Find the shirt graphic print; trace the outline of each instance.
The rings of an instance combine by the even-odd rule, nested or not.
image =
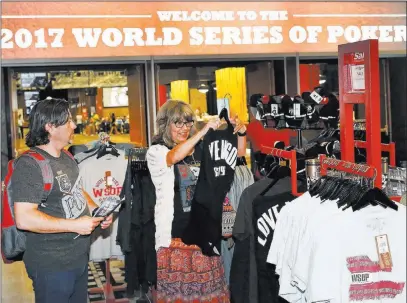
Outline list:
[[[395,299],[398,295],[402,294],[405,286],[405,282],[384,280],[380,279],[380,273],[391,272],[391,269],[381,269],[378,261],[374,261],[367,256],[347,257],[347,268],[351,275],[351,284],[349,290],[349,301],[381,300],[386,299]]]
[[[87,207],[87,202],[85,197],[84,197],[82,192],[83,188],[83,182],[82,177],[78,177],[73,187],[69,178],[66,174],[62,174],[55,177],[59,186],[60,191],[64,194],[61,200],[63,209],[65,213],[65,217],[68,219],[74,219],[79,217]]]
[[[181,201],[183,212],[191,212],[191,207],[192,201],[200,169],[200,167],[192,165],[184,164],[175,164],[175,170],[178,175],[180,195],[181,197]]]
[[[120,195],[122,188],[122,183],[119,182],[115,176],[111,176],[107,178],[105,177],[100,178],[93,184],[92,189],[92,196],[94,200],[99,206],[103,204],[112,206],[112,208],[117,206],[117,200],[119,200],[118,196]],[[107,206],[106,210],[109,208]]]

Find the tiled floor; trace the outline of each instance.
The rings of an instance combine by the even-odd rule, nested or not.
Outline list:
[[[1,303],[34,303],[34,297],[31,280],[28,277],[25,268],[24,264],[21,262],[17,262],[10,264],[6,264],[2,261],[1,269],[2,275],[1,280],[2,280]]]
[[[35,303],[31,280],[28,278],[23,262],[17,262],[10,264],[5,264],[2,260],[2,266],[1,270],[2,274],[2,282],[1,303]],[[125,282],[120,279],[121,274],[116,274],[117,270],[116,266],[117,267],[123,266],[121,261],[112,261],[112,265],[111,269],[112,273],[119,282]],[[130,300],[131,303],[138,302],[134,300]]]

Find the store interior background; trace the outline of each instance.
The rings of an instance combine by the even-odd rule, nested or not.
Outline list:
[[[2,136],[8,140],[2,140],[2,166],[6,164],[10,153],[14,156],[27,148],[22,138],[18,139],[18,115],[22,113],[27,120],[30,106],[37,100],[50,96],[64,98],[69,101],[74,120],[78,114],[82,114],[84,120],[92,118],[95,124],[95,113],[100,120],[114,112],[117,117],[128,117],[128,130],[120,134],[112,134],[112,142],[131,142],[138,146],[147,146],[153,132],[154,112],[169,98],[180,99],[190,104],[199,113],[217,114],[217,104],[224,105],[224,97],[228,94],[231,115],[237,114],[246,122],[254,118],[247,109],[249,97],[253,94],[260,93],[269,95],[286,93],[292,96],[303,91],[310,91],[317,86],[323,86],[334,93],[338,93],[338,66],[337,59],[316,59],[289,57],[270,60],[250,61],[199,62],[140,64],[121,66],[85,66],[30,68],[21,67],[10,69],[2,68],[2,77],[6,77],[2,91],[2,96],[10,96],[10,102],[4,102],[6,110],[2,110]],[[406,57],[395,57],[380,60],[381,84],[381,122],[383,142],[391,141],[396,142],[397,163],[407,160],[407,150],[406,146],[407,130],[406,74]],[[26,274],[22,262],[11,265],[2,264],[2,288],[10,290],[2,293],[2,302],[33,302],[31,283]],[[75,134],[75,144],[83,144],[97,139],[96,127],[83,126],[83,134]],[[122,103],[112,105],[112,88],[121,92]],[[24,73],[40,73],[40,77],[35,77],[23,84],[21,79]],[[360,106],[355,109],[355,118],[364,119],[364,107]],[[304,136],[309,138],[315,136],[315,131],[305,131]],[[250,161],[250,142],[248,142],[248,159]],[[2,168],[2,179],[6,170]]]
[[[20,68],[13,70],[11,77],[12,123],[12,138],[14,153],[18,154],[27,149],[19,125],[19,116],[24,118],[23,132],[26,136],[30,109],[36,102],[49,96],[69,100],[72,114],[75,122],[82,121],[76,131],[74,144],[85,144],[98,139],[97,135],[99,131],[106,131],[111,134],[113,142],[122,143],[130,142],[137,146],[147,146],[154,130],[153,118],[147,119],[151,114],[151,100],[156,99],[155,111],[169,98],[185,101],[191,105],[198,117],[197,127],[201,126],[200,121],[205,120],[205,114],[216,115],[225,105],[229,110],[232,117],[236,115],[246,123],[252,119],[248,110],[248,101],[251,95],[259,93],[269,95],[286,93],[292,96],[305,91],[312,91],[314,87],[321,86],[334,93],[338,93],[338,64],[336,59],[311,59],[291,57],[264,61],[243,61],[160,63],[154,64],[155,98],[148,94],[149,73],[145,65],[125,66],[82,66],[31,68]],[[403,101],[403,76],[395,70],[405,70],[405,58],[387,58],[380,61],[381,85],[381,123],[383,142],[398,141],[404,138],[407,127],[404,119],[398,119],[397,114],[405,112]],[[355,119],[364,119],[364,106],[355,106]],[[118,132],[111,132],[111,113],[115,113]],[[403,150],[402,144],[397,144],[397,152],[399,160],[405,160],[401,154]],[[315,131],[306,131],[302,134],[307,138],[315,136]]]
[[[140,120],[147,120],[147,107],[151,96],[146,95],[143,78],[145,74],[144,66],[140,65],[135,68],[136,79],[132,79],[132,67],[72,67],[29,69],[20,68],[14,71],[11,78],[13,133],[16,153],[20,153],[27,149],[24,138],[28,130],[28,120],[31,108],[36,102],[49,96],[68,100],[74,120],[79,125],[75,132],[74,144],[85,144],[95,140],[99,131],[106,131],[111,133],[112,141],[120,143],[130,142],[138,146],[148,145],[145,134],[148,130],[141,126]],[[250,96],[259,93],[268,95],[288,93],[293,96],[297,91],[297,85],[291,85],[286,89],[287,82],[295,82],[297,77],[285,77],[285,60],[268,61],[212,62],[162,63],[156,65],[156,91],[157,109],[169,98],[185,101],[191,105],[198,118],[198,128],[201,121],[205,120],[205,115],[215,115],[225,106],[229,109],[231,116],[237,116],[246,123],[250,120],[247,106]],[[330,63],[303,63],[299,64],[300,92],[312,90],[316,86],[322,85],[334,92],[338,92],[337,62]],[[115,115],[118,132],[111,132],[111,116],[113,112]],[[18,127],[22,117],[24,121],[23,128]]]

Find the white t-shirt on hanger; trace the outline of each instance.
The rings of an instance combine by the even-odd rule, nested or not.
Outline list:
[[[324,228],[319,227],[314,233],[310,242],[312,246],[308,267],[308,274],[303,274],[305,278],[306,294],[308,302],[327,301],[334,303],[341,303],[359,301],[372,303],[379,302],[406,302],[406,292],[405,288],[406,276],[406,212],[400,207],[398,212],[391,209],[385,209],[379,206],[375,207],[369,206],[357,212],[334,216],[324,222]],[[391,252],[393,266],[390,272],[380,269],[375,237],[381,235],[387,235]]]
[[[127,166],[127,162],[123,151],[119,150],[120,156],[117,157],[110,154],[105,155],[97,160],[95,155],[85,160],[79,164],[80,174],[83,179],[83,184],[84,188],[98,206],[104,201],[113,199],[118,200],[124,182]],[[120,246],[116,244],[116,239],[118,228],[117,214],[119,210],[119,206],[114,213],[114,221],[110,228],[103,230],[99,227],[91,234],[90,261],[100,261],[123,255]],[[108,181],[106,181],[106,176],[109,176]]]
[[[283,264],[280,279],[280,290],[279,292],[280,296],[290,302],[298,302],[303,296],[296,286],[291,284],[291,260],[297,254],[298,242],[301,241],[301,236],[304,232],[307,218],[317,209],[320,207],[320,199],[312,198],[308,192],[303,195],[303,199],[301,203],[297,204],[292,213],[292,218],[291,231],[288,238],[288,244],[284,253],[282,264]]]
[[[305,212],[299,228],[300,232],[297,237],[295,244],[287,261],[287,266],[290,270],[291,277],[286,276],[285,279],[290,279],[290,285],[298,290],[297,294],[299,294],[301,301],[298,302],[306,302],[306,298],[304,292],[305,288],[306,288],[298,277],[296,272],[302,268],[301,266],[308,266],[306,261],[304,265],[304,258],[311,258],[312,251],[308,251],[309,242],[314,232],[318,232],[316,228],[325,228],[323,222],[330,219],[331,216],[340,215],[344,215],[348,212],[351,212],[351,209],[344,211],[338,208],[336,201],[327,200],[323,202],[318,198],[311,198],[314,199],[315,204],[308,208]],[[308,272],[308,268],[306,267],[305,273],[306,275]]]

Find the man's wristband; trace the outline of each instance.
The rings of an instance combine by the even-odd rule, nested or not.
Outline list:
[[[246,136],[247,132],[246,131],[242,133],[237,132],[237,135],[242,137]]]

